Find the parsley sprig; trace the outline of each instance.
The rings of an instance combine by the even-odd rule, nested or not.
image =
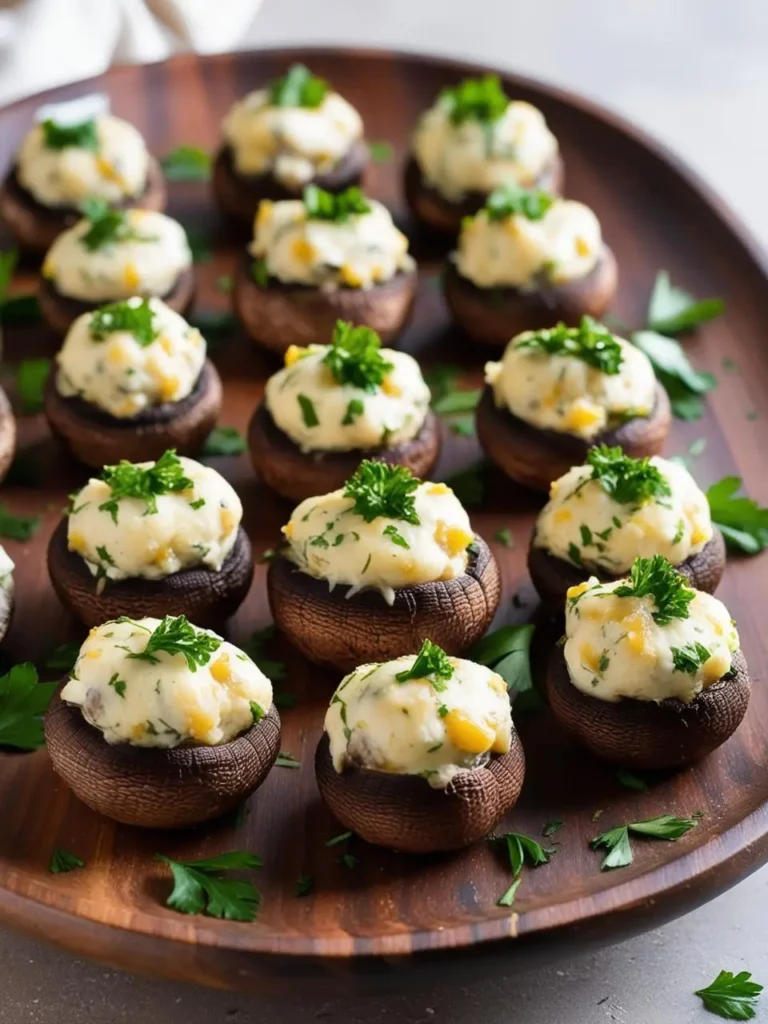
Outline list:
[[[42,410],[44,390],[50,373],[52,364],[50,359],[43,357],[30,359],[22,360],[18,366],[16,379],[17,387],[23,413],[34,413]]]
[[[327,81],[312,74],[304,64],[293,64],[285,75],[272,82],[269,87],[269,101],[271,105],[282,107],[304,107],[314,109],[321,105],[330,87]]]
[[[252,882],[239,878],[223,877],[229,872],[260,867],[262,862],[260,857],[245,851],[234,851],[209,858],[186,862],[173,860],[161,854],[156,854],[156,859],[167,865],[173,874],[174,887],[166,902],[170,908],[184,914],[204,914],[211,917],[237,921],[252,922],[256,917],[261,904],[261,895]]]
[[[63,848],[54,848],[49,866],[50,873],[55,874],[66,873],[85,867],[85,861],[75,854]]]
[[[41,123],[44,144],[48,149],[59,150],[72,147],[97,152],[99,147],[96,120],[92,118],[75,124],[67,125],[58,123],[54,119],[48,118]]]
[[[25,751],[33,751],[45,743],[41,717],[46,710],[58,683],[39,683],[36,667],[30,663],[22,663],[11,668],[9,672],[0,677],[0,748],[7,747]]]
[[[114,243],[128,241],[154,241],[153,236],[144,236],[135,231],[130,222],[125,210],[110,207],[106,200],[96,197],[89,197],[81,206],[84,217],[89,221],[89,228],[79,239],[81,244],[91,253]]]
[[[197,146],[186,144],[181,144],[162,158],[161,163],[167,180],[180,182],[207,181],[211,175],[212,159],[209,152]]]
[[[486,202],[485,207],[489,221],[499,221],[514,215],[522,216],[531,221],[541,220],[554,203],[554,196],[550,193],[536,189],[525,189],[510,183],[491,192]]]
[[[23,541],[28,541],[36,532],[40,525],[40,517],[34,516],[14,515],[4,504],[0,503],[0,537]]]
[[[629,582],[618,586],[613,592],[619,597],[651,597],[655,603],[656,609],[652,614],[654,621],[661,626],[667,625],[675,619],[686,619],[690,616],[689,606],[696,594],[684,576],[679,573],[663,555],[655,555],[650,558],[636,558],[631,568]]]
[[[713,982],[708,986],[695,992],[702,1000],[704,1006],[709,1012],[728,1020],[745,1021],[754,1019],[757,1001],[763,990],[763,986],[751,980],[751,972],[745,971],[736,974],[722,969]]]
[[[175,451],[170,448],[154,464],[146,468],[124,460],[116,465],[104,467],[101,478],[110,487],[111,495],[108,500],[99,505],[99,510],[108,512],[116,524],[118,520],[119,500],[126,498],[136,498],[146,502],[146,515],[157,513],[157,497],[164,494],[183,491],[193,487],[193,482],[185,476],[182,464]]]
[[[369,327],[354,325],[348,321],[338,320],[335,326],[330,347],[323,359],[323,363],[328,366],[335,380],[342,385],[350,385],[373,394],[382,383],[387,374],[394,370],[394,365],[382,356],[379,335]]]
[[[420,679],[430,677],[434,689],[440,691],[445,689],[445,681],[451,679],[454,673],[454,669],[446,652],[441,648],[428,639],[425,639],[419,652],[410,668],[396,674],[396,680],[401,683],[413,679]]]
[[[490,668],[504,679],[510,692],[514,697],[514,710],[533,710],[543,706],[543,701],[533,683],[530,661],[530,648],[535,627],[531,624],[503,626],[479,640],[468,652],[469,659]]]
[[[687,644],[680,648],[676,647],[670,647],[673,658],[674,669],[693,676],[698,670],[711,656],[711,651],[699,642],[695,641]]]
[[[647,315],[647,322],[649,329],[667,335],[676,335],[693,329],[699,325],[719,316],[724,311],[724,301],[720,298],[711,298],[699,300],[686,291],[672,284],[669,273],[665,270],[660,270],[657,274],[650,297]]]
[[[353,185],[341,193],[333,194],[313,185],[309,185],[304,188],[302,200],[309,218],[329,221],[337,223],[345,223],[353,215],[359,215],[369,213],[371,208],[361,189]]]
[[[162,652],[172,656],[179,654],[185,658],[188,668],[193,672],[208,663],[213,653],[221,646],[222,639],[193,626],[183,614],[177,617],[165,616],[157,627],[149,634],[144,650],[140,652],[128,652],[126,656],[131,659],[142,660],[155,664],[160,661],[158,654]]]
[[[642,504],[653,499],[671,495],[671,489],[669,483],[658,468],[647,458],[636,459],[626,455],[620,447],[610,447],[604,444],[590,449],[585,463],[592,468],[592,478],[598,481],[602,489],[620,504]]]
[[[367,522],[371,522],[378,518],[386,518],[404,521],[413,525],[420,525],[420,519],[415,509],[414,494],[420,483],[406,467],[369,460],[363,460],[355,473],[345,484],[344,496],[353,499],[352,510]]]
[[[104,341],[110,333],[121,331],[130,333],[142,347],[147,347],[160,335],[154,323],[154,314],[149,301],[145,298],[132,298],[101,306],[93,312],[89,326],[91,338],[98,342]]]
[[[719,528],[729,546],[748,554],[757,554],[768,546],[768,508],[762,507],[748,497],[737,494],[742,485],[740,477],[730,476],[722,479],[711,486],[706,493],[713,523]]]
[[[488,74],[482,77],[465,79],[454,86],[444,89],[439,96],[439,103],[445,107],[453,124],[458,125],[470,120],[488,124],[503,116],[510,102],[503,89],[498,75]]]
[[[513,905],[516,893],[521,881],[521,874],[523,867],[527,864],[532,867],[538,867],[548,863],[555,850],[545,848],[534,839],[526,835],[511,832],[503,835],[491,837],[490,841],[493,845],[506,853],[513,876],[513,882],[497,901],[497,905],[508,907]]]
[[[607,375],[614,375],[618,374],[623,361],[621,346],[611,332],[586,314],[577,328],[568,327],[561,321],[555,327],[535,332],[517,343],[517,348],[576,358]]]
[[[590,843],[591,849],[602,849],[607,852],[601,864],[602,871],[625,867],[632,863],[633,855],[630,840],[630,834],[649,838],[676,841],[699,824],[697,817],[681,818],[668,814],[659,817],[617,826],[595,837]]]

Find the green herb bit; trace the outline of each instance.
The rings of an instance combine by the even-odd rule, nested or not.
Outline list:
[[[116,691],[117,696],[125,699],[126,682],[118,677],[120,676],[116,673],[112,675],[107,684]]]
[[[281,751],[275,761],[275,766],[293,769],[299,769],[301,766],[301,762],[295,758],[288,752]]]
[[[606,445],[591,448],[587,456],[586,463],[592,470],[592,479],[597,480],[603,490],[619,504],[643,504],[649,501],[671,495],[671,488],[667,480],[658,468],[647,458],[636,459],[626,455],[620,447],[610,447]]]
[[[359,399],[352,399],[348,404],[343,418],[341,422],[342,426],[352,425],[359,416],[363,415],[365,407],[363,401]]]
[[[403,521],[413,525],[420,525],[420,519],[415,509],[414,494],[420,483],[406,467],[370,460],[363,460],[355,473],[345,484],[344,496],[353,500],[352,510],[367,522],[372,522],[379,517]]]
[[[707,1011],[728,1020],[746,1021],[754,1019],[756,1012],[756,1003],[763,990],[763,986],[751,980],[751,972],[743,971],[735,975],[722,969],[713,982],[705,988],[695,991],[694,994],[700,997]]]
[[[139,235],[130,225],[126,211],[112,207],[104,200],[95,197],[91,197],[83,203],[81,210],[91,226],[79,239],[82,245],[91,253],[114,243],[132,240],[139,241],[152,241],[152,237]]]
[[[179,654],[184,657],[191,672],[196,672],[198,668],[207,664],[213,654],[221,645],[221,639],[209,633],[195,628],[183,614],[177,617],[166,616],[150,635],[143,651],[138,653],[130,652],[126,656],[131,659],[142,660],[157,664],[161,659],[156,655],[162,652],[172,656]]]
[[[4,505],[0,503],[0,537],[22,541],[28,541],[36,532],[40,525],[40,518],[36,516],[16,516]]]
[[[54,119],[48,118],[41,123],[44,144],[47,149],[60,150],[71,147],[97,152],[99,148],[99,142],[95,118],[91,118],[79,123],[68,125],[58,123]]]
[[[79,655],[80,643],[75,641],[67,641],[54,648],[52,652],[48,655],[43,663],[43,668],[51,670],[68,672],[74,667]]]
[[[445,689],[445,681],[453,677],[454,670],[449,657],[441,648],[428,639],[425,639],[419,652],[410,668],[396,674],[395,678],[399,683],[412,679],[430,678],[433,688],[439,692]]]
[[[189,503],[189,507],[193,509],[193,510],[197,510],[206,505],[205,499],[201,497]]]
[[[572,328],[561,322],[552,328],[535,332],[517,343],[517,348],[546,354],[576,358],[607,375],[617,375],[623,362],[623,354],[620,344],[609,330],[585,314],[581,320],[580,326]]]
[[[353,831],[347,831],[333,837],[326,841],[325,846],[328,847],[333,847],[347,841],[353,837]]]
[[[309,428],[313,428],[319,425],[319,421],[314,404],[308,396],[301,393],[297,395],[297,400],[301,410],[304,425]]]
[[[503,678],[514,697],[514,706],[516,711],[536,710],[543,706],[543,702],[533,683],[530,662],[530,647],[535,628],[532,624],[502,626],[481,639],[468,651],[467,658],[490,668]]]
[[[601,866],[601,870],[609,870],[627,866],[634,860],[630,840],[630,833],[644,837],[672,841],[679,839],[698,824],[699,818],[680,818],[667,814],[659,817],[618,826],[594,838],[589,844],[592,849],[603,849],[607,851]]]
[[[625,788],[638,792],[647,792],[649,789],[648,783],[640,777],[624,769],[621,769],[616,772],[616,779]]]
[[[54,848],[49,867],[49,872],[53,874],[66,873],[85,867],[85,861],[73,853],[63,848]]]
[[[265,675],[273,682],[280,681],[286,677],[286,667],[283,662],[272,659],[265,655],[265,648],[273,640],[275,633],[274,626],[270,625],[259,631],[254,632],[243,646],[243,650],[259,669]]]
[[[0,677],[0,747],[10,747],[24,751],[31,751],[43,746],[45,742],[41,717],[48,707],[58,683],[39,683],[36,667],[30,663],[22,663],[11,668],[9,672]]]
[[[571,542],[568,547],[568,557],[573,564],[580,567],[583,564],[580,550],[575,543]]]
[[[695,370],[679,342],[654,331],[645,330],[632,333],[632,343],[642,350],[650,360],[660,382],[668,392],[675,416],[680,419],[691,420],[700,418],[703,409],[701,397],[716,386],[716,380],[712,374]]]
[[[439,96],[439,103],[447,109],[452,124],[457,125],[472,120],[487,124],[494,122],[503,116],[510,102],[503,89],[498,75],[488,74],[478,78],[469,78],[462,81],[455,86],[444,89]]]
[[[361,189],[356,186],[352,186],[339,194],[332,194],[314,185],[309,185],[304,188],[303,195],[303,202],[309,219],[325,220],[337,223],[346,223],[351,216],[371,213],[371,208]]]
[[[258,702],[251,700],[249,703],[254,725],[257,724],[263,720],[266,714],[265,710]]]
[[[768,508],[762,507],[748,497],[737,494],[742,485],[740,477],[730,476],[722,479],[711,486],[706,493],[713,523],[720,529],[729,547],[751,555],[757,554],[768,546]]]
[[[279,107],[302,107],[314,109],[322,104],[330,87],[327,81],[312,74],[304,64],[293,64],[285,75],[271,83],[268,90],[270,104]]]
[[[315,883],[313,877],[307,874],[303,874],[295,883],[295,889],[296,897],[300,898],[308,896],[313,891]]]
[[[51,371],[51,360],[46,358],[37,358],[22,361],[19,365],[16,378],[17,387],[23,413],[35,413],[42,410],[44,389]]]
[[[269,273],[265,258],[259,257],[252,261],[250,269],[251,279],[261,288],[266,288],[269,283]]]
[[[247,445],[243,435],[233,426],[217,426],[211,432],[205,442],[202,454],[206,456],[229,456],[238,455],[246,451]]]
[[[504,907],[509,907],[513,906],[515,899],[517,890],[522,880],[521,876],[517,876],[497,902],[497,906]]]
[[[175,451],[170,448],[154,464],[146,469],[125,460],[116,465],[104,467],[101,478],[111,489],[111,498],[99,505],[99,510],[108,512],[116,524],[118,521],[119,500],[126,498],[134,498],[142,500],[146,503],[146,514],[157,514],[157,497],[165,494],[181,492],[193,487],[193,482],[185,476],[182,464]]]
[[[482,461],[449,477],[445,482],[463,506],[471,508],[481,505],[484,499],[486,487],[484,474],[486,463]]]
[[[0,306],[4,306],[7,300],[7,296],[10,285],[18,263],[19,254],[15,248],[8,250],[0,250]]]
[[[111,332],[128,332],[143,347],[149,346],[159,335],[154,322],[154,314],[148,299],[132,299],[111,303],[100,307],[92,314],[89,327],[91,338],[97,342],[104,341]]]
[[[506,851],[513,876],[518,875],[526,863],[533,868],[547,864],[555,850],[545,848],[533,838],[523,834],[510,832],[490,839],[492,844]]]
[[[383,535],[389,537],[392,541],[396,545],[406,549],[410,549],[410,545],[393,524],[388,524],[383,531]]]
[[[394,157],[394,146],[389,142],[385,140],[376,140],[368,143],[368,148],[371,160],[375,163],[383,164],[390,163]]]
[[[649,558],[636,558],[632,566],[629,583],[618,586],[614,592],[619,597],[651,597],[655,603],[656,609],[652,614],[654,621],[661,626],[667,625],[675,619],[686,619],[690,616],[689,606],[695,596],[695,592],[684,577],[679,573],[663,555],[656,555]]]
[[[2,283],[0,279],[0,325],[26,326],[36,324],[42,320],[37,296],[33,293],[19,293],[2,300]],[[2,278],[2,268],[0,268],[0,278]],[[0,258],[4,254],[0,253]]]
[[[505,547],[510,548],[514,548],[514,538],[511,529],[508,527],[504,527],[494,533],[494,539]]]
[[[542,829],[542,834],[544,837],[548,837],[556,833],[564,827],[564,822],[560,820],[554,820],[545,824],[545,825]]]
[[[474,412],[478,406],[482,393],[481,389],[473,389],[471,390],[453,390],[435,398],[432,402],[432,409],[439,415],[451,415]]]
[[[167,865],[173,874],[174,886],[166,905],[180,913],[189,914],[205,914],[212,917],[236,921],[251,922],[256,918],[261,902],[261,895],[251,882],[238,878],[223,877],[229,872],[260,867],[262,863],[260,857],[245,851],[234,851],[206,859],[188,862],[175,861],[161,854],[156,854],[156,859]]]
[[[328,366],[336,382],[342,385],[350,385],[372,394],[379,388],[387,375],[394,369],[394,365],[382,356],[379,334],[367,326],[355,326],[349,322],[338,320],[335,326],[330,346],[322,362]]]
[[[550,193],[536,189],[524,189],[510,183],[491,192],[486,202],[485,207],[489,221],[499,221],[515,215],[521,216],[533,222],[542,219],[555,201],[555,197]]]
[[[182,144],[162,158],[161,163],[167,180],[179,182],[207,181],[211,178],[212,160],[211,154],[202,148],[194,145]]]
[[[724,308],[724,301],[719,298],[696,300],[689,292],[672,285],[668,271],[660,270],[655,279],[648,307],[647,322],[650,329],[659,333],[676,335],[693,329],[699,325],[720,315]]]
[[[691,642],[680,648],[671,647],[671,651],[675,670],[691,675],[695,675],[699,668],[711,657],[711,653],[705,646],[698,642]]]

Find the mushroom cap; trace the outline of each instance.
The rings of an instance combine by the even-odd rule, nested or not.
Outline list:
[[[16,423],[10,402],[4,390],[0,386],[0,482],[4,479],[12,463],[16,449]]]
[[[299,284],[287,284],[271,279],[265,289],[258,285],[250,275],[251,258],[246,253],[237,265],[233,294],[234,309],[247,334],[259,344],[281,355],[292,345],[327,344],[339,319],[368,326],[379,334],[382,344],[389,342],[401,331],[411,311],[415,297],[417,284],[417,269],[397,272],[393,278],[367,289],[343,287],[330,291]]]
[[[60,601],[86,626],[93,627],[123,615],[133,618],[176,616],[183,614],[191,621],[203,627],[218,627],[237,610],[249,591],[254,571],[251,542],[241,525],[238,530],[234,546],[218,572],[203,566],[186,569],[157,580],[135,578],[113,581],[109,579],[100,594],[97,589],[97,580],[89,571],[83,558],[67,548],[67,520],[64,516],[53,533],[48,547],[47,562],[52,585]]]
[[[489,194],[477,191],[468,192],[459,204],[445,199],[439,191],[425,182],[419,163],[411,154],[406,163],[404,173],[404,189],[406,201],[415,217],[431,229],[444,234],[457,235],[464,217],[475,215],[485,204]],[[564,181],[564,164],[558,152],[550,164],[533,183],[531,187],[558,194],[562,192]]]
[[[74,206],[47,206],[41,203],[19,183],[15,166],[10,169],[0,188],[0,217],[21,248],[42,253],[46,252],[61,233],[81,219],[82,213]],[[167,201],[167,189],[162,169],[158,161],[149,154],[148,160],[146,186],[140,195],[126,198],[115,206],[125,209],[135,207],[160,212],[164,211]]]
[[[257,474],[265,483],[284,497],[297,501],[342,488],[363,459],[372,459],[395,465],[404,465],[418,478],[428,478],[439,457],[441,440],[439,423],[433,412],[429,411],[421,428],[415,437],[393,445],[363,450],[302,452],[298,445],[275,424],[264,401],[255,410],[248,429],[248,443],[252,463]]]
[[[121,823],[148,828],[180,829],[190,827],[216,818],[242,802],[264,781],[280,751],[280,719],[274,703],[262,720],[230,742],[216,746],[181,746],[169,749],[136,747],[128,744],[109,745],[100,732],[86,721],[79,708],[61,701],[59,688],[44,717],[46,744],[55,770],[79,799],[95,811]]]
[[[602,254],[593,269],[583,277],[560,284],[544,282],[534,290],[525,291],[517,288],[481,288],[460,275],[452,260],[445,265],[444,294],[451,313],[460,326],[473,340],[486,344],[504,347],[510,339],[525,331],[549,327],[560,320],[571,326],[577,326],[584,314],[599,320],[607,310],[617,290],[618,272],[615,258],[611,249],[604,245]]]
[[[751,687],[746,660],[739,649],[733,654],[731,673],[704,690],[689,704],[673,697],[659,702],[623,698],[616,702],[604,701],[578,690],[571,682],[562,648],[557,647],[550,659],[547,674],[547,694],[552,711],[560,725],[600,758],[631,768],[655,770],[680,766],[701,758],[725,742],[738,727],[747,710]]]
[[[260,202],[265,199],[277,201],[301,198],[304,186],[290,188],[278,181],[271,172],[252,175],[241,175],[235,170],[231,145],[221,146],[214,162],[212,172],[212,189],[215,202],[223,212],[251,227]],[[360,183],[369,159],[368,148],[363,140],[357,140],[338,165],[329,171],[315,176],[310,183],[328,192],[337,193]]]
[[[528,552],[528,569],[534,586],[544,604],[553,612],[562,613],[565,603],[567,590],[582,583],[588,576],[594,576],[604,583],[620,579],[627,573],[611,574],[593,568],[579,567],[554,555],[545,548],[534,546],[532,535]],[[678,572],[686,577],[694,589],[713,594],[717,588],[725,570],[726,554],[725,544],[722,534],[715,528],[712,537],[701,551],[689,557],[675,567]]]
[[[100,307],[104,302],[87,302],[58,293],[52,281],[42,277],[38,289],[38,300],[42,317],[48,326],[59,335],[64,336],[76,318]],[[181,315],[185,314],[192,302],[195,286],[195,277],[193,268],[189,267],[181,273],[170,292],[160,298],[173,310]]]
[[[418,650],[427,637],[451,655],[459,655],[480,639],[492,621],[500,600],[501,584],[499,568],[485,541],[476,534],[466,571],[457,578],[396,588],[394,604],[390,607],[378,590],[366,589],[347,599],[348,586],[340,585],[330,591],[327,580],[318,579],[300,571],[283,555],[270,564],[267,576],[268,597],[275,623],[308,660],[347,672],[364,663],[386,661]]]
[[[621,447],[627,455],[637,458],[660,454],[671,422],[670,402],[665,389],[657,381],[655,405],[649,416],[631,418],[617,427],[602,432],[589,439],[533,426],[513,414],[507,409],[495,406],[492,388],[486,385],[477,410],[476,423],[479,442],[490,459],[510,478],[535,490],[548,491],[550,484],[574,466],[584,462],[590,448],[602,444]]]
[[[49,376],[44,393],[44,411],[53,432],[63,439],[77,459],[89,466],[98,469],[125,459],[134,462],[155,460],[172,447],[181,455],[196,455],[218,419],[222,404],[222,383],[213,363],[207,359],[192,392],[179,402],[169,402],[148,408],[132,418],[119,419],[76,396],[64,397],[57,390],[54,371]]]
[[[513,727],[511,750],[505,755],[493,755],[487,766],[458,773],[445,789],[434,789],[420,776],[380,772],[350,765],[340,773],[336,772],[331,759],[328,736],[324,733],[318,745],[315,760],[315,772],[321,796],[339,822],[372,844],[411,853],[430,853],[463,848],[483,839],[516,803],[522,787],[525,771],[525,758],[518,734]]]

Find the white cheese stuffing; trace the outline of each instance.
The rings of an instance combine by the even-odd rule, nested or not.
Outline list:
[[[122,580],[131,578],[162,579],[176,572],[200,566],[219,571],[233,548],[242,516],[242,504],[235,490],[218,472],[191,459],[180,456],[181,469],[191,485],[184,490],[156,495],[156,511],[151,511],[145,499],[132,497],[118,498],[116,510],[102,508],[112,497],[111,487],[104,480],[92,479],[73,497],[67,532],[69,550],[81,556],[92,575],[100,580]],[[140,469],[148,469],[154,462],[138,464]]]
[[[622,350],[622,359],[618,374],[607,374],[571,354],[555,354],[519,346],[536,332],[524,332],[510,341],[500,362],[488,362],[485,367],[485,379],[492,389],[497,407],[506,408],[514,415],[537,428],[566,433],[589,439],[625,418],[650,414],[656,401],[656,380],[650,360],[642,351],[622,338],[615,338]]]
[[[15,586],[13,575],[15,564],[2,546],[0,544],[0,624],[6,622],[11,612],[14,598]]]
[[[488,123],[470,119],[458,124],[451,123],[449,104],[439,98],[435,105],[423,115],[415,131],[412,142],[413,153],[425,180],[450,202],[460,202],[467,192],[489,193],[498,187],[511,182],[526,188],[534,185],[539,177],[551,167],[558,153],[558,144],[540,111],[528,103],[520,101],[510,102],[502,116]]]
[[[133,209],[124,212],[131,234],[127,239],[111,242],[90,252],[80,240],[91,228],[90,222],[84,218],[58,236],[46,255],[42,270],[43,276],[51,281],[60,294],[83,301],[96,303],[126,299],[136,296],[165,296],[171,291],[181,274],[192,266],[192,256],[184,229],[178,222],[163,214],[147,210]]]
[[[339,384],[324,360],[331,346],[314,345],[307,348],[290,347],[285,355],[285,367],[267,379],[265,390],[266,405],[275,424],[304,451],[347,451],[394,444],[414,438],[423,425],[429,408],[430,393],[417,362],[408,354],[388,349],[380,349],[381,356],[393,366],[380,385],[371,391],[349,384]]]
[[[497,220],[490,219],[486,209],[463,222],[453,259],[461,276],[481,288],[516,288],[532,291],[543,282],[559,284],[586,277],[594,268],[604,252],[600,224],[590,207],[576,201],[556,199],[541,219],[530,219],[519,213]]]
[[[413,654],[389,662],[364,665],[345,677],[337,689],[325,717],[325,732],[329,735],[331,757],[336,771],[341,772],[349,765],[382,772],[423,776],[433,788],[446,788],[457,773],[485,766],[493,754],[504,754],[510,751],[512,723],[508,693],[504,680],[490,669],[466,660],[449,658],[454,674],[447,680],[434,675],[399,682],[397,675],[409,670],[417,659]]]
[[[547,550],[557,557],[588,568],[615,575],[628,571],[635,559],[660,553],[676,566],[701,551],[712,538],[713,531],[707,498],[684,466],[655,456],[649,462],[660,471],[671,493],[651,497],[641,502],[621,503],[605,490],[594,476],[591,465],[576,466],[550,485],[550,499],[538,516],[534,535],[534,545]]]
[[[111,621],[93,629],[81,648],[77,661],[61,694],[61,699],[80,708],[85,719],[102,732],[107,743],[171,749],[182,744],[214,746],[228,742],[247,730],[272,706],[272,685],[250,658],[233,645],[221,639],[207,662],[191,670],[183,654],[158,650],[150,661],[130,656],[144,652],[152,632],[161,624],[157,618]],[[198,634],[216,637],[211,631],[197,630]]]
[[[348,102],[335,92],[327,92],[319,106],[313,108],[298,106],[274,106],[270,104],[269,91],[265,89],[249,93],[232,107],[223,122],[223,135],[233,154],[235,170],[242,175],[256,175],[270,173],[287,188],[299,188],[317,176],[332,171],[344,158],[362,135],[363,127],[360,115]]]
[[[98,146],[96,150],[72,146],[58,149],[46,147],[44,130],[40,124],[33,126],[24,138],[17,155],[16,169],[19,182],[37,201],[46,206],[76,206],[88,197],[99,197],[113,204],[140,196],[145,189],[148,169],[148,153],[142,136],[134,126],[119,118],[106,114],[95,118]]]
[[[468,562],[468,548],[474,537],[467,512],[446,484],[423,482],[413,493],[418,524],[380,516],[369,523],[353,510],[354,503],[341,489],[322,496],[307,499],[296,508],[283,530],[289,545],[288,556],[300,570],[316,578],[327,580],[331,589],[337,585],[349,585],[348,598],[364,588],[378,589],[389,604],[393,603],[396,589],[416,584],[453,579],[465,573]]]
[[[77,396],[117,418],[130,418],[151,407],[170,402],[180,402],[193,392],[202,371],[206,357],[206,344],[200,332],[158,298],[148,299],[155,339],[146,343],[129,330],[101,332],[93,329],[94,312],[83,314],[74,321],[57,356],[56,388],[65,397]],[[144,300],[136,297],[126,301],[128,306],[135,309],[144,306]]]
[[[254,239],[250,247],[251,254],[258,259],[263,259],[267,273],[282,282],[317,286],[330,290],[341,287],[366,288],[391,280],[398,272],[413,270],[414,261],[407,251],[409,241],[396,227],[386,206],[369,199],[370,212],[361,214],[351,214],[346,220],[339,222],[308,217],[304,202],[297,200],[273,202],[264,199],[260,205],[254,223]]]
[[[658,625],[652,617],[656,607],[653,597],[619,597],[614,592],[628,580],[602,584],[592,576],[588,581],[570,589],[566,600],[566,640],[564,652],[571,681],[580,691],[602,700],[616,701],[622,698],[656,701],[672,698],[691,701],[705,688],[716,682],[730,671],[732,653],[739,647],[738,633],[725,606],[711,595],[696,591],[687,618],[673,618],[668,624]]]

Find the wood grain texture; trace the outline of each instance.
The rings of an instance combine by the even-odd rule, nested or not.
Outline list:
[[[718,591],[736,619],[755,683],[748,713],[732,740],[691,769],[659,775],[647,794],[623,790],[610,767],[585,753],[557,727],[548,713],[515,716],[529,766],[519,802],[500,826],[537,836],[549,819],[565,820],[558,852],[548,866],[526,873],[512,910],[494,905],[510,881],[508,867],[483,844],[456,855],[415,859],[355,844],[359,867],[348,871],[324,842],[341,830],[320,801],[311,765],[325,708],[339,674],[311,667],[282,640],[274,652],[288,664],[284,687],[299,698],[283,715],[283,747],[303,762],[300,770],[274,768],[239,824],[232,818],[186,834],[154,834],[112,824],[80,803],[54,774],[46,751],[26,756],[0,754],[0,919],[112,965],[269,993],[295,985],[369,985],[397,963],[438,970],[454,952],[462,970],[493,970],[499,959],[525,956],[538,935],[554,950],[559,937],[608,940],[659,923],[726,889],[768,857],[768,691],[765,686],[768,644],[763,611],[768,592],[764,560],[734,558]],[[735,472],[755,499],[768,502],[762,422],[768,414],[768,362],[763,335],[768,309],[764,263],[747,236],[713,197],[669,156],[618,120],[573,97],[508,76],[511,93],[540,105],[563,145],[569,195],[595,206],[620,267],[621,284],[613,312],[629,325],[640,326],[653,276],[660,266],[697,295],[723,294],[728,314],[685,343],[696,366],[720,378],[700,423],[673,423],[664,454],[685,453],[692,440],[706,435],[707,449],[692,465],[702,484]],[[333,82],[364,113],[368,138],[392,141],[398,160],[369,168],[368,189],[393,209],[420,260],[420,280],[412,321],[398,344],[425,363],[452,362],[467,368],[466,382],[477,387],[486,354],[452,327],[436,281],[447,249],[424,236],[408,218],[400,184],[408,130],[439,89],[468,72],[457,64],[384,54],[293,51],[199,60],[189,57],[161,66],[119,69],[95,83],[111,95],[115,112],[137,122],[158,155],[185,141],[216,148],[220,115],[235,98],[300,59]],[[41,415],[20,421],[20,445],[25,462],[40,471],[43,486],[6,482],[0,499],[15,511],[42,515],[43,526],[31,543],[6,545],[17,563],[18,607],[2,653],[6,660],[38,659],[64,638],[81,636],[47,582],[44,551],[68,492],[83,484],[88,473],[57,453]],[[252,925],[183,917],[162,907],[170,882],[153,853],[189,858],[244,847],[265,858],[257,879],[265,898],[259,921]],[[473,513],[474,528],[489,540],[502,527],[512,528],[513,548],[491,541],[503,575],[503,598],[497,623],[529,621],[539,614],[525,568],[529,532],[541,500],[495,472],[489,474],[483,508]],[[200,309],[226,309],[228,297],[215,289],[219,276],[232,273],[244,242],[221,223],[202,184],[178,184],[171,187],[170,213],[214,238],[214,259],[198,268]],[[212,340],[211,355],[225,383],[222,422],[245,429],[276,361],[238,331]],[[642,843],[630,868],[605,874],[587,843],[597,831],[636,817],[704,811],[700,825],[678,843]],[[291,508],[256,480],[247,455],[213,462],[240,492],[255,553],[276,545]],[[254,585],[229,630],[235,643],[269,622],[263,565],[257,564]],[[4,352],[9,362],[55,352],[56,339],[42,329],[7,329]],[[0,115],[0,173],[39,101],[17,105]],[[476,441],[447,433],[436,480],[476,462],[480,456]],[[86,870],[55,877],[46,873],[53,846],[68,847],[89,862]],[[295,899],[294,882],[305,871],[316,879],[312,896]],[[543,621],[535,642],[544,652],[553,638]],[[82,94],[91,83],[58,91],[61,97]],[[726,354],[739,372],[720,368]]]

